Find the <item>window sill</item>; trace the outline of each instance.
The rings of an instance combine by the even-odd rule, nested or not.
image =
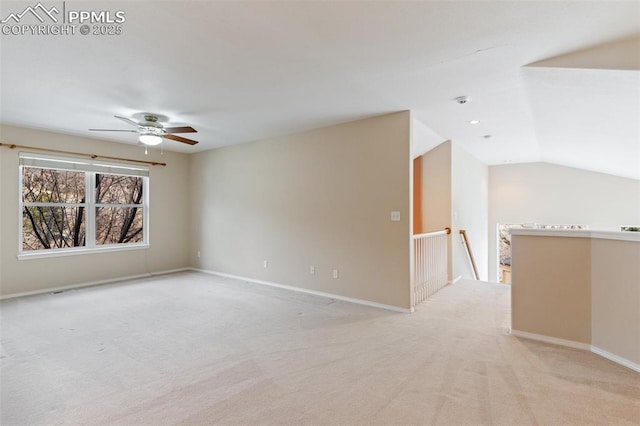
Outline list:
[[[94,254],[124,251],[148,249],[150,244],[131,244],[133,245],[119,246],[108,246],[96,248],[76,248],[52,250],[40,250],[36,252],[24,252],[17,255],[18,260],[27,260],[57,257],[62,257],[80,255]]]

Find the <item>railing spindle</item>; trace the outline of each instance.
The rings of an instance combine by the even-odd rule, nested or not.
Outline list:
[[[414,286],[413,290],[414,298],[414,307],[438,291],[447,284],[447,249],[448,235],[450,231],[447,227],[447,230],[417,235],[413,236],[414,258]]]

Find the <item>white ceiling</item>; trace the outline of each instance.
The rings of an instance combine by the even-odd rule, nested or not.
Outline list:
[[[169,115],[172,124],[188,124],[198,129],[198,134],[182,134],[201,142],[193,147],[167,141],[164,148],[190,153],[399,110],[414,110],[417,118],[444,138],[457,141],[486,163],[545,161],[640,179],[640,2],[585,1],[411,2],[149,2],[67,2],[67,7],[89,10],[124,10],[126,15],[122,36],[21,36],[0,35],[1,81],[0,122],[136,144],[135,134],[88,133],[87,128],[125,129],[128,125],[112,117],[148,111]],[[0,19],[24,9],[30,2],[0,2]],[[471,102],[458,106],[452,99],[463,94],[471,97]],[[467,124],[471,119],[481,120],[480,125]],[[46,7],[63,2],[44,2]]]

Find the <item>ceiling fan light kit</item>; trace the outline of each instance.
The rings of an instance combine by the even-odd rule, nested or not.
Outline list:
[[[162,137],[160,136],[155,135],[151,134],[141,134],[139,137],[139,142],[140,142],[146,145],[150,145],[151,146],[160,144],[162,141]]]
[[[143,119],[138,122],[126,117],[116,116],[115,117],[131,125],[135,126],[138,130],[123,130],[101,129],[88,129],[92,131],[136,132],[140,134],[138,141],[147,146],[152,146],[161,144],[164,138],[191,145],[197,144],[199,142],[172,134],[174,133],[191,133],[198,132],[190,126],[170,127],[165,127],[159,122],[159,118],[167,120],[165,116],[144,113],[134,115],[134,118],[139,118],[135,115],[142,115]]]

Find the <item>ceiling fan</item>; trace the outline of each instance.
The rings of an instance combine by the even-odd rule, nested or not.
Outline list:
[[[131,132],[136,132],[140,134],[138,141],[145,145],[157,145],[161,143],[164,138],[191,145],[197,144],[199,142],[176,135],[173,133],[191,133],[198,132],[190,126],[174,127],[164,127],[159,120],[166,121],[166,117],[148,113],[133,115],[136,119],[136,115],[140,115],[142,119],[138,122],[126,117],[114,116],[123,121],[136,127],[136,130],[95,129],[88,129],[92,131]]]

